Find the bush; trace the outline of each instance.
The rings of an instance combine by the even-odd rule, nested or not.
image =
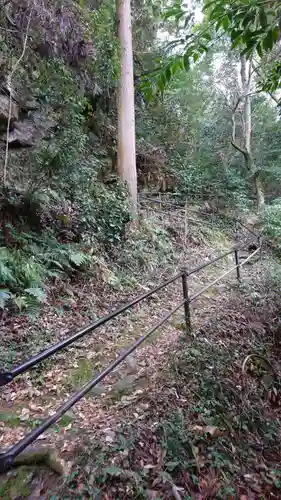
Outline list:
[[[272,205],[269,205],[265,208],[262,219],[262,230],[265,236],[269,237],[277,245],[280,250],[281,248],[281,199],[277,199]]]
[[[125,224],[131,220],[128,201],[127,191],[122,183],[118,183],[108,186],[96,181],[91,183],[88,187],[88,190],[81,194],[79,212],[80,210],[81,231],[83,239],[86,243],[90,244],[97,243],[103,246],[107,252],[111,253],[111,250],[121,243],[124,239],[125,235]]]
[[[88,264],[90,260],[90,256],[81,250],[78,245],[70,244],[61,244],[50,234],[45,234],[41,237],[33,233],[24,233],[17,235],[16,231],[10,226],[9,228],[13,234],[13,247],[0,247],[0,308],[4,309],[8,305],[16,306],[19,310],[27,308],[30,311],[34,311],[40,303],[45,302],[47,280],[51,278],[62,278],[66,273],[70,274]],[[16,242],[19,247],[15,247]]]
[[[139,270],[146,269],[152,271],[159,266],[173,261],[174,253],[173,243],[170,236],[167,231],[157,225],[157,220],[152,218],[147,219],[140,224],[138,228],[133,228],[130,233],[126,242],[126,246],[123,250],[118,260],[118,264],[123,267],[128,268],[133,267],[134,271],[138,268]]]

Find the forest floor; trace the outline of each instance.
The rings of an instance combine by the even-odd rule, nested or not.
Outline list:
[[[192,305],[192,334],[188,339],[184,333],[183,311],[179,311],[126,361],[43,435],[39,445],[54,445],[63,461],[66,476],[63,480],[46,468],[20,467],[3,476],[0,498],[46,498],[145,499],[194,498],[198,500],[212,498],[232,499],[281,498],[281,459],[280,384],[278,310],[279,304],[278,287],[271,277],[275,261],[264,254],[262,262],[246,265],[241,271],[242,278],[239,284],[233,272],[197,299]],[[111,322],[41,365],[39,369],[20,377],[2,391],[0,405],[0,446],[3,450],[20,439],[121,352],[178,304],[182,297],[180,280]],[[45,308],[35,324],[26,318],[18,317],[6,323],[6,343],[24,348],[36,339],[37,348],[51,340],[63,338],[70,327],[81,325],[93,310],[98,317],[132,296],[132,291],[114,294],[105,302],[105,295],[96,294],[95,283],[88,283],[74,290],[71,307],[66,310],[52,304]],[[181,252],[176,265],[187,263],[191,268],[233,246],[233,241],[213,229],[210,241],[189,241],[188,252]],[[232,266],[234,260],[231,256],[190,278],[190,292],[195,293]],[[144,278],[133,296],[157,284]],[[263,355],[271,364],[254,357],[243,367],[244,360],[251,353]],[[159,272],[158,281],[162,281],[171,270]],[[10,362],[15,363],[12,349]]]

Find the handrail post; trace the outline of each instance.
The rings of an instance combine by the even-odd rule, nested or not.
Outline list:
[[[189,335],[191,332],[191,326],[190,309],[190,305],[188,289],[188,272],[186,268],[182,268],[182,284],[184,301],[184,307],[185,325],[186,335]]]
[[[6,472],[10,467],[13,461],[12,457],[7,454],[8,453],[0,453],[0,474],[2,474]]]
[[[262,245],[263,243],[261,234],[259,234],[258,237],[258,245],[260,248],[260,263],[262,259]]]
[[[240,271],[239,258],[239,254],[237,249],[236,248],[234,252],[235,254],[235,261],[236,265],[237,279],[240,280]]]

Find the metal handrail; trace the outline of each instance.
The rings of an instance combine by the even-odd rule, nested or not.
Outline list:
[[[117,309],[111,313],[80,329],[73,335],[63,340],[52,345],[18,366],[8,371],[0,372],[0,386],[7,385],[17,376],[29,370],[44,360],[55,354],[59,351],[91,332],[132,307],[147,298],[164,288],[181,277],[182,273],[181,272],[172,277],[150,291],[136,298]]]
[[[14,378],[26,372],[41,362],[67,347],[87,334],[92,332],[98,328],[119,315],[167,286],[181,277],[183,273],[181,271],[175,275],[148,292],[143,294],[122,306],[114,311],[90,324],[83,327],[69,337],[50,346],[44,350],[33,356],[28,360],[8,371],[0,372],[0,387],[8,384],[14,380]],[[185,275],[191,275],[211,265],[236,251],[246,249],[249,243],[236,247],[201,265],[189,271],[185,270]]]
[[[140,195],[140,202],[143,201],[147,200],[149,202],[158,204],[163,205],[172,206],[182,210],[183,211],[185,204],[184,202],[171,201],[163,200],[152,198],[149,197],[144,195]],[[236,222],[237,222],[243,227],[250,233],[257,238],[261,236],[261,234],[256,232],[251,229],[246,225],[239,219],[235,217],[228,217]]]
[[[235,219],[237,218],[233,219],[237,222],[243,227],[250,233],[257,238],[261,237],[261,234],[259,233],[257,233],[251,229],[246,225],[239,219]]]
[[[241,267],[247,262],[256,254],[261,251],[259,246],[255,251],[250,254],[250,256],[245,259],[240,263],[237,266],[237,264],[227,271],[221,275],[213,281],[207,285],[197,293],[194,295],[190,297],[189,302],[191,302],[194,300],[219,281],[226,276],[232,272],[232,271]]]
[[[184,304],[185,300],[182,300],[173,310],[168,313],[151,329],[146,334],[141,337],[113,362],[109,364],[107,368],[101,373],[97,375],[89,382],[82,387],[79,391],[75,393],[62,405],[58,409],[54,414],[46,419],[36,428],[7,451],[6,453],[0,454],[0,472],[8,469],[12,464],[14,459],[25,449],[50,427],[55,423],[76,403],[80,400],[93,388],[100,382],[135,350],[179,309]]]
[[[172,283],[182,277],[183,295],[183,299],[173,310],[168,313],[151,329],[146,334],[142,336],[122,354],[117,357],[104,371],[97,375],[77,392],[72,395],[65,403],[61,405],[53,415],[47,418],[36,428],[5,452],[0,455],[0,473],[9,469],[16,457],[50,427],[62,417],[74,404],[80,400],[94,387],[110,373],[146,340],[150,336],[174,314],[180,307],[184,306],[186,333],[190,333],[191,329],[190,312],[190,303],[212,286],[235,269],[237,269],[237,278],[240,279],[240,268],[258,252],[262,250],[260,245],[248,258],[239,263],[238,253],[239,249],[243,249],[248,245],[243,245],[240,247],[236,247],[214,259],[190,271],[184,269],[179,273],[152,290],[135,299],[121,307],[112,313],[83,328],[67,339],[48,348],[24,363],[8,372],[2,373],[2,380],[6,380],[3,385],[7,384],[16,376],[32,367],[64,347],[66,347],[79,338],[107,322],[136,304]],[[213,281],[207,285],[194,296],[189,297],[187,277],[234,252],[235,254],[236,265]]]

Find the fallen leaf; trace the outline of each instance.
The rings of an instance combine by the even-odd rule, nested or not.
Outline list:
[[[192,427],[193,432],[194,432],[197,434],[205,434],[205,433],[209,434],[213,437],[218,437],[224,435],[225,431],[222,430],[217,427],[211,426],[202,426],[196,425]]]

